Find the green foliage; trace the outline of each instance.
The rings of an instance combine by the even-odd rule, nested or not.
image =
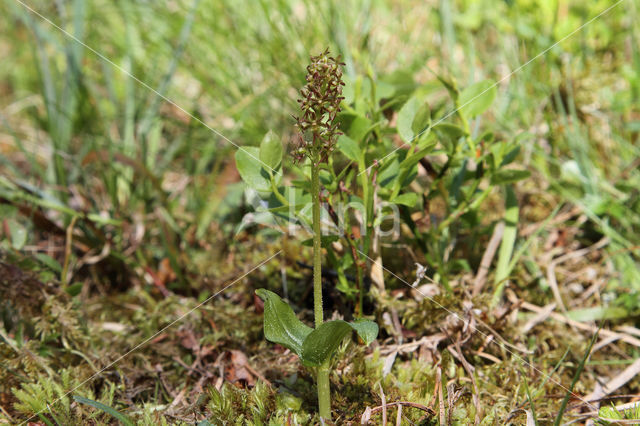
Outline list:
[[[74,394],[73,399],[80,403],[85,404],[102,411],[108,414],[121,422],[126,426],[133,426],[134,422],[129,418],[111,407],[102,403],[86,398]]]
[[[225,384],[220,391],[212,387],[208,391],[210,400],[208,404],[211,410],[211,423],[208,421],[202,424],[227,424],[242,425],[247,424],[256,425],[275,424],[267,420],[283,414],[280,406],[276,407],[273,390],[262,383],[258,383],[250,392],[246,392],[235,387]],[[274,408],[279,409],[274,414]]]
[[[290,349],[299,356],[302,352],[303,343],[313,330],[298,319],[289,305],[273,292],[263,289],[257,289],[256,293],[264,302],[264,335],[267,340],[280,344]]]
[[[263,289],[259,289],[255,291],[264,301],[264,333],[267,340],[280,344],[290,349],[299,356],[303,364],[310,366],[319,366],[330,358],[347,335],[355,330],[367,346],[377,337],[378,327],[375,322],[362,319],[351,323],[340,320],[329,321],[324,323],[316,329],[312,329],[297,319],[289,305],[273,292]]]
[[[460,93],[458,98],[459,112],[466,117],[473,118],[485,112],[492,104],[497,94],[496,83],[490,80],[483,80],[466,88]]]
[[[210,281],[238,275],[238,265],[258,261],[272,247],[274,231],[292,220],[305,229],[311,225],[309,163],[292,168],[283,153],[297,106],[290,88],[299,86],[309,52],[329,45],[344,58],[345,82],[335,154],[321,171],[324,223],[332,224],[331,207],[353,203],[341,227],[330,225],[322,239],[326,268],[335,271],[338,289],[359,315],[386,312],[389,294],[403,327],[421,336],[447,317],[428,300],[417,303],[390,291],[401,284],[387,277],[386,291],[367,291],[371,256],[408,281],[415,261],[426,264],[428,277],[453,291],[434,299],[458,313],[463,309],[458,298],[478,266],[494,223],[503,219],[509,228],[487,281],[495,294],[506,276],[518,297],[543,305],[551,300],[542,260],[564,247],[543,248],[556,232],[570,236],[566,250],[588,247],[605,238],[609,244],[578,261],[589,265],[589,272],[557,270],[561,291],[565,277],[574,277],[572,289],[595,273],[602,297],[570,308],[568,315],[579,322],[606,319],[620,324],[636,316],[640,302],[638,243],[640,239],[639,150],[640,50],[632,48],[640,39],[637,2],[624,2],[525,66],[520,66],[611,5],[605,2],[442,0],[436,9],[416,9],[411,2],[224,1],[209,3],[187,0],[167,4],[142,1],[70,0],[28,4],[127,72],[120,71],[15,2],[0,3],[0,157],[0,258],[38,276],[38,284],[20,275],[0,273],[0,400],[24,390],[33,399],[18,412],[10,401],[0,420],[16,424],[33,414],[29,404],[43,406],[67,386],[56,372],[73,365],[72,377],[88,377],[103,360],[112,360],[180,315],[182,307],[213,293]],[[236,295],[217,309],[216,327],[199,340],[221,351],[227,346],[268,353],[255,347],[261,326]],[[349,365],[361,375],[333,375],[337,406],[350,421],[368,405],[379,405],[376,381],[383,378],[366,360]],[[508,359],[493,371],[484,359],[470,359],[482,377],[504,382],[480,385],[488,422],[502,423],[519,395]],[[393,368],[384,387],[389,400],[429,401],[434,379],[417,353],[402,354],[402,369]],[[500,331],[506,339],[536,351],[529,359],[537,366],[556,365],[568,332],[548,324],[524,341],[509,328]],[[153,350],[136,355],[121,373],[156,378],[151,366],[163,364],[166,383],[184,383],[184,374],[171,363],[181,346],[178,338],[168,348],[154,341]],[[42,414],[41,422],[66,424],[109,423],[114,419],[79,403],[67,414],[63,401]],[[180,423],[176,416],[162,413],[164,383],[155,383],[156,392],[142,392],[134,400],[143,424]],[[293,265],[308,253],[302,248],[259,278],[272,287],[280,273],[288,275],[290,295],[297,303],[304,277]],[[548,420],[560,402],[539,397],[557,391],[535,374],[529,377],[538,416]],[[312,398],[286,393],[259,399],[292,401],[293,424],[313,421],[305,411]],[[131,403],[129,382],[121,380],[115,401],[84,395],[114,408]],[[220,134],[243,147],[236,154],[241,175],[258,193],[242,194],[246,185],[236,181],[231,145]],[[399,234],[381,235],[395,208],[400,212]],[[236,225],[248,208],[265,230]],[[73,276],[66,291],[47,299],[66,273]],[[575,207],[580,214],[560,223],[548,220]],[[544,224],[523,243],[517,234],[535,223]],[[176,277],[156,280],[167,258]],[[513,190],[519,200],[517,220],[513,220],[513,204],[503,196]],[[229,423],[243,416],[242,403],[230,410]],[[592,374],[582,374],[577,388],[590,389]],[[110,371],[88,386],[106,389]],[[126,332],[112,332],[101,325],[120,321]],[[287,423],[286,411],[281,406],[272,424]],[[272,130],[275,134],[259,148],[250,146]],[[179,296],[158,294],[160,282]],[[184,110],[169,104],[147,88],[169,98]],[[69,255],[65,251],[66,233],[73,236]],[[279,367],[255,367],[276,375]],[[125,73],[139,77],[148,87],[139,84]],[[482,294],[475,307],[488,305]]]
[[[276,170],[279,166],[282,160],[283,150],[281,142],[273,132],[268,132],[260,146],[259,157],[266,167],[272,170]]]
[[[597,423],[603,425],[617,424],[616,420],[623,420],[627,421],[632,420],[640,420],[640,408],[637,404],[633,407],[622,410],[618,409],[615,405],[611,404],[611,406],[604,406],[599,409],[598,413],[598,417]],[[623,423],[627,424],[628,422]]]
[[[312,366],[319,366],[328,361],[332,355],[346,336],[355,330],[367,346],[377,337],[378,331],[378,327],[375,322],[368,320],[361,319],[356,322],[351,323],[340,320],[335,320],[326,322],[311,332],[304,341],[300,358],[304,364]]]
[[[235,155],[237,168],[240,174],[247,185],[257,191],[265,192],[270,191],[270,179],[269,175],[270,171],[267,171],[262,163],[259,159],[261,152],[258,148],[250,147],[238,149]],[[265,137],[265,141],[269,138]]]

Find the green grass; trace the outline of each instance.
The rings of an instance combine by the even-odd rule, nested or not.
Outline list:
[[[278,424],[291,412],[298,422],[310,421],[315,411],[311,377],[293,360],[285,365],[264,354],[259,313],[250,294],[259,286],[281,291],[286,276],[288,297],[306,322],[312,318],[306,292],[309,275],[295,263],[309,261],[311,252],[292,239],[277,239],[268,227],[253,226],[236,233],[243,216],[253,210],[233,163],[234,146],[199,121],[241,146],[257,146],[270,129],[287,145],[294,137],[293,119],[309,56],[329,47],[344,58],[347,82],[368,81],[429,92],[429,105],[440,113],[448,107],[434,73],[453,76],[462,88],[487,78],[500,82],[490,111],[469,122],[472,137],[491,130],[497,140],[518,141],[517,168],[530,170],[532,177],[516,184],[511,197],[498,190],[489,193],[484,204],[426,246],[421,223],[381,250],[385,267],[412,283],[416,262],[438,266],[427,274],[452,288],[435,299],[454,312],[464,312],[465,284],[472,281],[496,222],[505,220],[507,227],[483,292],[473,303],[506,340],[534,351],[527,361],[566,384],[584,367],[572,391],[585,395],[592,391],[595,377],[613,375],[638,351],[622,342],[598,351],[587,363],[580,364],[588,335],[550,321],[537,326],[526,336],[519,335],[519,325],[486,308],[493,297],[500,307],[513,295],[541,306],[555,300],[546,280],[549,261],[607,238],[608,244],[581,257],[561,264],[554,270],[564,299],[585,323],[615,311],[603,328],[633,324],[640,307],[640,147],[640,101],[639,0],[626,0],[513,75],[504,77],[614,3],[608,1],[448,0],[421,2],[411,0],[305,1],[179,1],[169,2],[82,0],[25,3],[106,58],[110,64],[13,0],[0,3],[0,261],[23,270],[0,270],[0,419],[19,423],[37,412],[44,423],[112,422],[112,417],[92,407],[109,407],[143,424],[191,422],[214,417]],[[381,352],[398,334],[382,317],[395,311],[406,332],[403,343],[436,333],[448,314],[428,300],[416,301],[401,282],[386,277],[387,292],[372,288],[366,309],[381,323],[380,351],[369,354],[353,343],[344,346],[348,360],[335,363],[331,380],[336,393],[337,421],[357,420],[366,407],[380,405],[379,381],[389,402],[403,400],[429,405],[436,386],[432,360],[419,350],[399,355],[390,373],[383,378]],[[531,369],[522,387],[520,363],[494,345],[485,349],[500,365],[474,354],[483,343],[477,333],[462,348],[476,370],[485,411],[485,423],[502,422],[522,401],[532,406],[539,423],[555,420],[564,391]],[[281,248],[285,254],[228,290],[155,342],[50,407],[46,405],[231,281]],[[230,349],[246,352],[253,367],[273,385],[229,384]],[[470,392],[465,372],[441,343],[443,374]],[[469,393],[452,407],[452,416],[464,425],[476,413]],[[432,218],[446,222],[447,201],[434,197]],[[189,330],[210,353],[197,364],[198,353],[187,343]],[[329,309],[344,313],[340,297],[329,294]],[[74,395],[94,402],[94,406],[73,403]],[[637,392],[637,379],[618,392]],[[545,225],[525,236],[521,235],[532,223]],[[404,408],[409,419],[417,422],[421,414]],[[157,92],[181,107],[165,102]],[[565,216],[575,206],[578,214]]]

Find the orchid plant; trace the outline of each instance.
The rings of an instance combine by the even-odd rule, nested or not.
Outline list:
[[[316,368],[319,415],[324,419],[331,419],[330,394],[330,359],[345,337],[355,331],[365,344],[369,344],[377,337],[378,327],[375,322],[360,318],[352,322],[340,320],[324,321],[322,294],[322,251],[320,170],[327,163],[335,147],[339,132],[336,118],[341,108],[343,81],[340,59],[331,56],[328,50],[319,55],[311,57],[311,62],[307,69],[306,84],[300,92],[301,115],[295,119],[299,133],[298,143],[293,154],[295,159],[301,166],[310,168],[310,188],[312,216],[313,252],[313,283],[315,328],[311,328],[299,320],[290,306],[276,294],[266,289],[259,289],[255,292],[264,302],[264,333],[267,340],[286,347],[298,355],[305,366]],[[286,204],[286,199],[277,186],[279,178],[277,171],[281,164],[282,146],[274,136],[268,134],[257,151],[239,150],[235,158],[244,181],[254,184],[252,177],[255,170],[250,165],[255,158],[272,170],[266,170],[268,177],[255,175],[256,179],[265,179],[265,187]]]

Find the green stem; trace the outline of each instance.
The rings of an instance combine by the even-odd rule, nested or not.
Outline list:
[[[314,258],[313,261],[314,271],[313,275],[314,283],[314,303],[315,325],[316,329],[322,325],[323,321],[322,287],[321,266],[321,234],[320,211],[320,201],[319,194],[320,190],[319,177],[319,167],[312,163],[312,180],[311,184],[313,227],[313,254]],[[317,377],[317,387],[319,410],[319,415],[325,419],[330,420],[331,416],[330,403],[329,361],[329,359],[319,367]]]
[[[363,278],[362,269],[360,263],[360,259],[358,255],[357,258],[353,260],[356,264],[357,280],[359,293],[358,300],[357,318],[363,318],[363,295],[364,291],[363,286]]]
[[[331,402],[330,398],[329,361],[329,359],[319,367],[317,377],[317,386],[319,409],[319,414],[324,420],[331,420]]]
[[[318,328],[323,322],[322,286],[321,255],[321,234],[320,211],[320,203],[319,194],[320,190],[319,179],[319,168],[312,164],[312,180],[311,184],[312,206],[313,232],[313,276],[314,298],[314,305],[315,327]]]

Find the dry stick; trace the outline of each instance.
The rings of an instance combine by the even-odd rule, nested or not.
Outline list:
[[[527,334],[530,330],[538,324],[544,322],[551,314],[556,307],[556,303],[551,303],[542,308],[542,310],[535,315],[535,316],[527,321],[523,327],[521,327],[520,331],[523,335]]]
[[[77,218],[78,217],[74,216],[66,230],[66,238],[64,256],[65,254],[61,276],[61,283],[63,289],[67,287],[69,278],[69,267],[72,254],[73,232]]]
[[[430,336],[426,336],[420,339],[415,341],[402,344],[398,344],[383,346],[380,347],[380,355],[386,355],[395,352],[410,352],[414,350],[418,347],[428,343],[438,343],[448,337],[446,333],[438,333]],[[369,357],[374,355],[370,354]]]
[[[418,403],[406,401],[397,401],[395,402],[390,402],[385,405],[387,408],[396,406],[400,407],[405,406],[415,408],[427,412],[429,415],[434,416],[436,415],[435,411],[431,408],[427,406]],[[375,414],[378,412],[382,411],[384,407],[382,405],[374,408],[369,408],[369,414]]]
[[[616,341],[620,339],[621,336],[608,336],[601,340],[598,344],[594,345],[593,350],[592,348],[592,353],[594,353],[603,348]]]
[[[558,214],[553,218],[525,226],[520,233],[520,236],[524,238],[537,232],[540,228],[544,226],[553,227],[563,223],[582,212],[582,208],[578,206],[574,206],[571,210]]]
[[[625,384],[637,375],[640,374],[640,359],[637,359],[636,361],[624,370],[614,378],[609,380],[609,381],[602,389],[602,394],[607,395],[613,392]],[[594,391],[584,399],[590,400],[595,398],[596,396]]]
[[[637,328],[632,326],[627,325],[623,325],[615,328],[617,329],[615,330],[633,335],[640,337],[640,329]]]
[[[591,246],[568,253],[550,262],[547,268],[547,279],[557,303],[566,315],[567,311],[561,296],[555,274],[555,268],[557,265],[569,260],[583,256],[593,251],[600,249],[609,243],[609,238],[605,237]]]
[[[500,221],[495,227],[489,243],[481,261],[473,286],[472,296],[476,296],[479,295],[486,281],[487,276],[491,263],[500,244],[505,227],[504,221]]]
[[[552,312],[548,317],[555,320],[569,325],[582,330],[594,333],[598,330],[598,328],[587,324],[572,320],[559,313]],[[640,347],[640,340],[632,336],[625,334],[616,332],[606,329],[601,329],[599,334],[606,337],[611,336],[617,336],[621,340],[636,347]],[[522,301],[521,307],[530,311],[541,313],[545,308],[530,303]]]
[[[559,382],[550,377],[517,354],[510,350],[509,347],[516,349],[526,354],[531,354],[534,352],[525,349],[519,348],[504,341],[500,335],[487,324],[482,321],[478,318],[474,317],[478,323],[483,325],[491,331],[496,336],[502,341],[496,343],[504,350],[516,357],[522,362],[536,371],[544,375],[553,383],[566,390],[568,389]],[[446,311],[455,316],[462,321],[466,321],[458,314],[447,308],[437,301],[416,289],[420,293],[426,298]],[[400,281],[413,288],[408,282],[387,268],[381,267]],[[478,327],[474,330],[486,337],[488,337],[487,333],[482,332]],[[359,250],[362,255],[371,261],[376,262],[370,257]],[[429,278],[434,284],[438,284],[435,281]],[[588,404],[588,401],[582,401]]]
[[[380,391],[382,406],[383,426],[386,426],[387,422],[387,407],[386,398],[382,387],[380,383],[378,383],[380,390]]]
[[[463,354],[460,346],[460,342],[457,340],[455,343],[456,348],[459,355],[464,368],[472,381],[472,385],[474,390],[473,395],[473,399],[476,410],[474,421],[475,425],[479,425],[482,414],[482,410],[479,399],[479,390],[475,378],[474,374],[473,369],[466,359]]]
[[[442,379],[442,370],[440,366],[438,366],[437,371],[436,379],[437,381],[436,385],[438,389],[439,409],[439,415],[440,425],[446,424],[446,417],[445,412],[443,392]]]

